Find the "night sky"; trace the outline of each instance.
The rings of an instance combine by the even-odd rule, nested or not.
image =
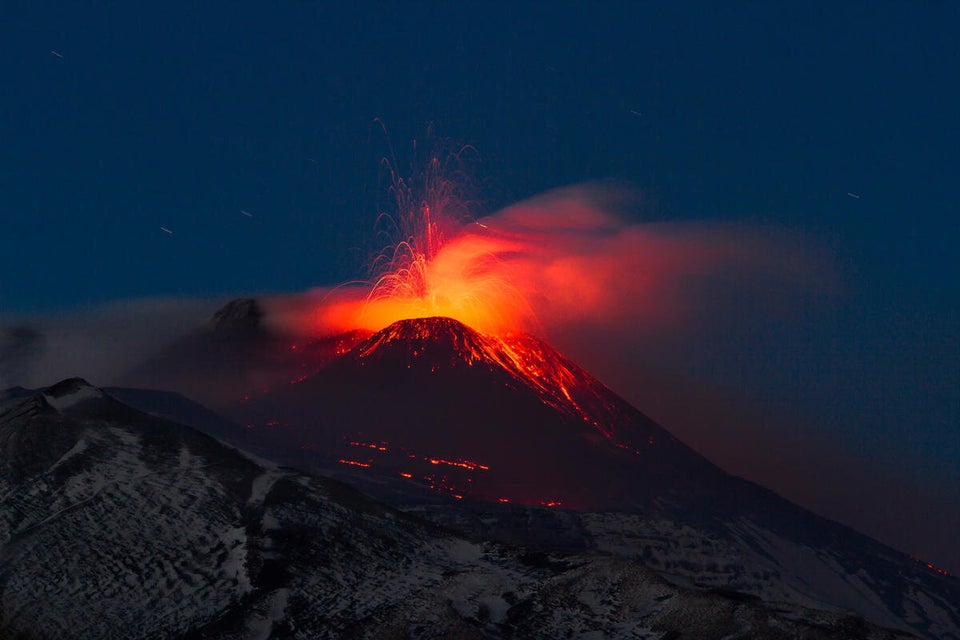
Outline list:
[[[554,188],[596,180],[632,183],[643,197],[637,221],[737,221],[800,233],[828,255],[837,282],[826,303],[791,315],[748,318],[727,312],[624,357],[649,359],[665,375],[739,408],[794,458],[731,466],[739,444],[669,423],[680,411],[665,401],[655,416],[697,448],[728,452],[725,468],[751,476],[832,517],[844,518],[858,501],[889,509],[845,520],[907,550],[932,555],[960,571],[960,551],[950,556],[947,541],[960,537],[960,292],[957,260],[960,190],[960,5],[947,3],[799,3],[795,4],[495,2],[322,4],[310,2],[185,4],[4,2],[0,7],[0,315],[68,314],[120,299],[164,297],[221,298],[247,293],[297,291],[363,276],[382,187],[379,159],[394,149],[401,166],[432,123],[437,136],[478,151],[471,167],[478,216]],[[574,353],[631,400],[645,398],[625,372],[631,367]],[[825,488],[845,465],[863,469],[848,487]]]

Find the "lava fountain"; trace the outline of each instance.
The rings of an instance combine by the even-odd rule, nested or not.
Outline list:
[[[384,161],[390,177],[394,213],[380,213],[378,225],[385,224],[393,242],[372,261],[372,278],[364,295],[353,289],[339,290],[317,310],[320,326],[377,331],[399,320],[441,316],[455,319],[483,333],[494,335],[535,326],[536,319],[523,291],[509,275],[505,262],[524,249],[521,243],[505,237],[470,215],[455,183],[446,177],[446,164],[434,155],[423,171],[408,181],[399,176],[393,166]],[[456,161],[459,156],[454,153],[449,161]]]
[[[321,300],[310,300],[307,334],[330,335],[356,330],[376,332],[397,321],[429,317],[450,317],[486,335],[504,337],[522,332],[546,337],[589,335],[588,350],[593,350],[599,334],[610,344],[637,344],[637,335],[653,340],[662,335],[676,335],[693,326],[692,335],[698,335],[697,322],[711,323],[734,303],[740,315],[745,305],[762,315],[768,309],[796,304],[797,293],[831,291],[830,265],[808,249],[804,238],[774,228],[728,223],[698,223],[636,222],[636,214],[644,205],[636,191],[621,184],[597,183],[563,188],[511,206],[484,217],[475,217],[465,202],[461,180],[450,179],[459,155],[451,154],[446,161],[434,156],[407,181],[387,162],[392,208],[377,219],[392,241],[372,262],[370,280],[325,291]],[[303,325],[299,315],[292,322]]]

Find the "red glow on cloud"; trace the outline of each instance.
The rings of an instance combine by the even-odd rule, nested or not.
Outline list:
[[[403,239],[383,254],[381,273],[367,285],[346,286],[309,295],[305,304],[275,303],[279,321],[309,334],[329,335],[354,330],[378,331],[398,320],[434,316],[451,317],[486,335],[501,336],[518,332],[546,335],[569,332],[583,326],[599,326],[630,333],[668,331],[711,308],[725,288],[743,290],[773,288],[777,290],[822,287],[828,276],[806,255],[798,240],[782,232],[731,225],[635,223],[619,213],[637,200],[621,188],[593,186],[564,189],[511,207],[479,220],[459,222],[446,213],[441,201],[413,210],[403,228]]]

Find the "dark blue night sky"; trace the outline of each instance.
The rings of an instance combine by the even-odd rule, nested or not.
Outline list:
[[[479,214],[553,188],[601,178],[636,184],[648,203],[643,219],[745,221],[801,231],[832,252],[842,285],[833,306],[797,323],[770,321],[743,331],[736,315],[717,319],[717,327],[690,346],[683,376],[736,390],[741,401],[797,415],[810,437],[933,491],[944,510],[960,511],[960,293],[956,247],[960,238],[960,75],[960,5],[948,3],[771,3],[495,2],[330,4],[309,2],[251,3],[4,2],[0,9],[0,312],[17,315],[68,311],[118,299],[158,296],[228,296],[245,292],[294,291],[363,276],[379,197],[378,159],[389,152],[381,118],[400,157],[432,122],[439,136],[476,147]]]

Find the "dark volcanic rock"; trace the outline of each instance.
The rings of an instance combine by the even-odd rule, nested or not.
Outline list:
[[[231,301],[215,312],[206,324],[153,353],[119,377],[125,387],[160,389],[175,391],[218,409],[232,405],[248,394],[313,373],[338,353],[348,349],[367,336],[370,332],[355,332],[331,338],[295,339],[265,326],[262,306],[254,299],[244,298]]]
[[[265,332],[263,325],[263,312],[258,302],[251,298],[243,298],[231,301],[215,312],[208,325],[211,331],[215,334],[222,337],[253,336],[259,335]]]

